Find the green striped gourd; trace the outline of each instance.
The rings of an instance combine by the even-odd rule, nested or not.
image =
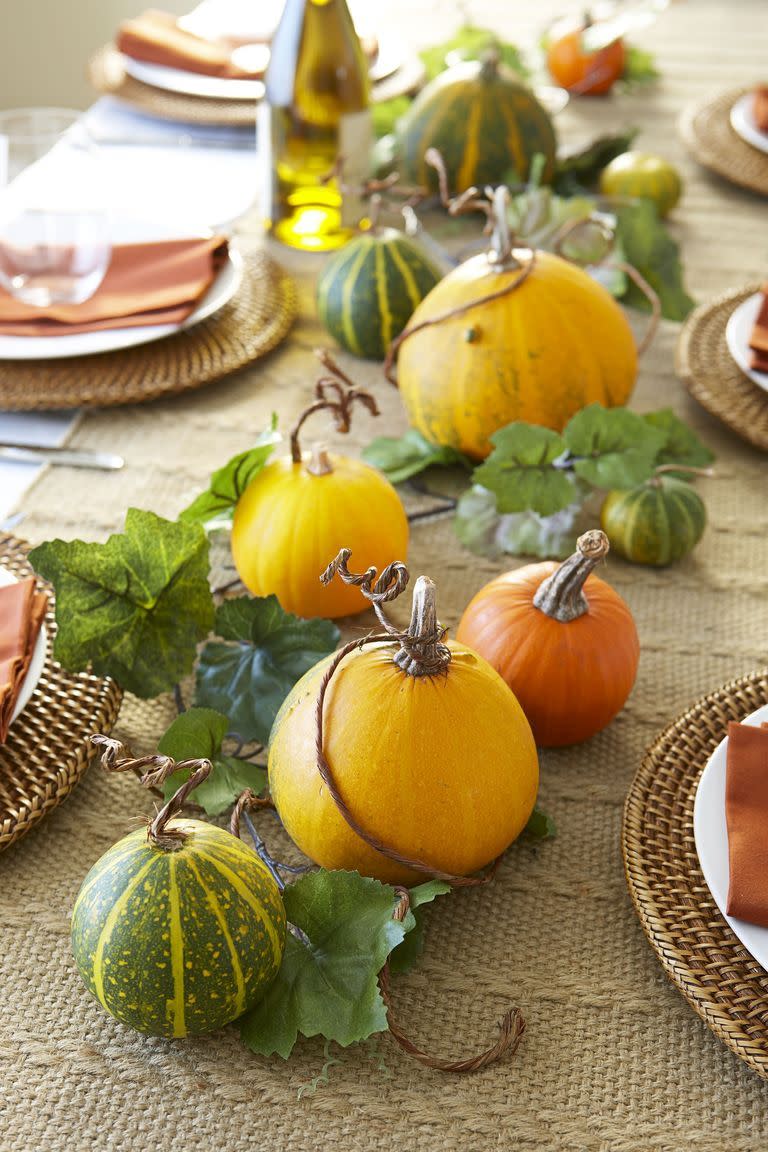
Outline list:
[[[501,65],[492,54],[483,60],[458,64],[446,70],[425,87],[398,123],[396,151],[397,168],[404,181],[437,190],[437,172],[424,161],[429,147],[437,149],[442,156],[451,190],[459,193],[470,187],[528,180],[532,159],[538,153],[544,157],[543,180],[546,184],[554,176],[556,140],[550,117],[530,90]]]
[[[318,283],[317,304],[321,322],[340,345],[353,354],[369,359],[383,359],[390,343],[404,329],[416,307],[439,281],[441,274],[416,243],[401,232],[391,228],[375,228],[356,237],[330,259]]]
[[[700,540],[706,526],[706,511],[704,503],[690,484],[669,475],[658,475],[645,483],[630,490],[609,492],[601,510],[601,527],[608,537],[612,549],[631,562],[656,566],[665,566],[679,560],[690,552]]]
[[[88,989],[114,1018],[142,1033],[175,1038],[209,1032],[237,1018],[262,996],[280,968],[285,941],[286,917],[277,883],[254,852],[230,833],[198,820],[171,820],[167,829],[185,834],[172,849],[159,847],[143,828],[125,837],[104,854],[87,875],[76,901],[72,922],[72,946],[77,966]]]

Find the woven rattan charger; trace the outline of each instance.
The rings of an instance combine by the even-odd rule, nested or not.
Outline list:
[[[51,658],[51,644],[56,631],[52,598],[45,623],[48,634],[48,653],[40,679],[28,704],[12,725],[6,743],[0,746],[0,851],[10,846],[64,800],[87,770],[92,754],[88,738],[95,731],[109,733],[116,719],[123,694],[113,680],[98,678],[88,673],[68,673]],[[32,575],[25,544],[10,535],[0,533],[0,565],[19,579]]]
[[[132,348],[94,355],[47,361],[0,361],[0,410],[60,409],[138,403],[190,390],[219,379],[255,361],[277,346],[288,332],[296,315],[296,293],[292,280],[262,251],[246,255],[243,280],[234,298],[212,317],[172,336]]]
[[[724,1043],[762,1077],[768,1079],[768,974],[747,952],[720,913],[701,873],[693,835],[693,807],[698,781],[711,754],[726,733],[729,720],[740,720],[768,702],[768,668],[730,683],[698,701],[664,731],[650,747],[632,785],[625,805],[622,840],[625,870],[632,899],[646,935],[670,978],[697,1012]]]
[[[768,392],[759,387],[743,373],[733,359],[726,343],[725,330],[731,315],[747,298],[759,290],[759,284],[731,291],[698,308],[689,316],[680,333],[675,356],[676,372],[687,391],[711,414],[718,418],[742,438],[762,450],[768,452]]]
[[[768,155],[744,141],[734,130],[730,122],[731,109],[738,99],[751,89],[740,88],[723,92],[714,98],[686,109],[680,119],[679,126],[681,137],[697,162],[730,182],[768,197]]]

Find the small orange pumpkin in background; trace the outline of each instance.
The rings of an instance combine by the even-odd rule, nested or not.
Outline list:
[[[348,432],[352,403],[362,402],[374,416],[379,412],[372,395],[357,389],[326,353],[321,362],[340,379],[326,377],[317,382],[315,402],[302,413],[290,436],[291,454],[271,460],[252,480],[237,503],[233,519],[231,545],[234,564],[243,583],[256,597],[276,594],[283,609],[302,617],[336,618],[365,611],[369,606],[358,588],[339,584],[324,592],[318,577],[341,537],[350,541],[364,564],[383,567],[391,555],[406,555],[409,534],[408,520],[396,490],[378,470],[358,459],[329,453],[322,445],[302,453],[298,435],[308,415],[325,409],[333,414],[338,432]]]
[[[609,551],[609,541],[602,531],[589,531],[578,539],[576,552],[559,566],[554,562],[536,563],[501,575],[478,592],[465,611],[457,632],[457,641],[476,650],[499,672],[520,701],[539,746],[554,747],[583,742],[604,728],[622,708],[635,681],[639,658],[639,641],[634,620],[627,604],[615,590],[591,572]]]
[[[547,36],[546,55],[547,68],[555,82],[575,95],[600,95],[608,92],[623,74],[626,62],[626,53],[622,38],[617,38],[597,50],[588,50],[584,43],[584,33],[595,24],[588,14],[576,23],[570,18],[557,22]]]

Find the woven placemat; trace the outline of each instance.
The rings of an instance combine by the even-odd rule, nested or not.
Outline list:
[[[52,594],[45,622],[48,635],[48,653],[40,679],[28,704],[12,725],[5,745],[0,745],[0,851],[10,846],[64,800],[85,773],[92,758],[88,737],[95,731],[108,733],[116,720],[122,697],[122,691],[112,679],[100,679],[88,673],[68,673],[52,659],[51,650],[56,628]],[[0,534],[0,565],[21,579],[33,574],[27,559],[27,546],[13,536]]]
[[[246,366],[275,348],[288,333],[296,314],[296,290],[290,277],[262,251],[245,256],[243,280],[234,298],[214,315],[179,334],[129,349],[94,355],[47,361],[0,361],[0,409],[13,410],[53,409],[134,404],[194,389],[219,379]]]
[[[768,393],[752,382],[736,364],[727,346],[725,330],[732,312],[759,289],[759,283],[743,288],[729,291],[692,312],[681,329],[675,354],[675,370],[685,388],[703,408],[719,419],[742,438],[763,451],[768,451]]]
[[[622,844],[627,881],[639,919],[666,972],[698,1014],[722,1041],[764,1079],[768,1079],[768,974],[744,948],[719,911],[701,872],[693,835],[693,806],[699,778],[712,752],[726,734],[729,720],[740,720],[768,702],[768,668],[728,684],[697,702],[672,724],[651,745],[629,791],[624,810]]]
[[[110,44],[102,48],[89,62],[88,69],[90,82],[99,93],[112,96],[132,105],[148,115],[192,124],[253,126],[255,121],[256,100],[213,99],[173,92],[144,83],[129,75],[125,69],[122,55]],[[425,80],[426,70],[418,56],[407,56],[396,71],[372,86],[372,98],[375,103],[415,92]]]
[[[730,124],[730,113],[734,103],[750,88],[740,88],[725,91],[708,101],[690,106],[683,113],[679,122],[680,135],[694,157],[699,163],[730,182],[768,197],[768,155],[751,146],[736,133]]]

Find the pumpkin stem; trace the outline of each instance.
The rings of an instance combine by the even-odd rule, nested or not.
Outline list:
[[[208,777],[213,767],[209,759],[191,759],[178,762],[168,756],[157,754],[134,758],[121,742],[101,734],[95,734],[90,737],[92,745],[103,748],[101,764],[105,770],[115,772],[148,770],[142,772],[141,783],[147,787],[159,787],[175,772],[185,769],[190,770],[190,775],[149,823],[147,833],[149,841],[157,848],[166,851],[173,851],[179,849],[188,835],[181,828],[168,826],[170,819],[181,811],[191,792]]]
[[[299,438],[299,434],[306,420],[317,411],[325,410],[332,413],[336,430],[345,434],[349,432],[351,425],[351,414],[354,403],[359,401],[374,416],[380,415],[377,403],[371,394],[357,387],[325,349],[316,349],[315,353],[322,363],[333,375],[319,378],[315,385],[315,401],[301,413],[290,434],[290,447],[292,460],[296,465],[304,462]],[[323,451],[314,454],[307,469],[315,475],[323,475],[333,471],[328,454]]]
[[[408,676],[431,676],[445,671],[451,659],[450,649],[442,642],[445,632],[437,620],[436,601],[436,587],[433,581],[424,575],[417,579],[413,592],[411,620],[407,632],[400,637],[400,648],[393,660]]]
[[[680,472],[695,476],[710,478],[715,475],[714,469],[710,468],[702,468],[679,464],[670,463],[657,466],[654,470],[654,474],[650,482],[654,484],[658,487],[660,483],[658,478],[666,474]]]
[[[577,539],[577,551],[564,561],[554,573],[542,582],[533,599],[533,605],[550,617],[564,623],[574,620],[588,611],[588,602],[582,589],[588,576],[609,551],[608,537],[601,530],[593,530],[585,533]]]

